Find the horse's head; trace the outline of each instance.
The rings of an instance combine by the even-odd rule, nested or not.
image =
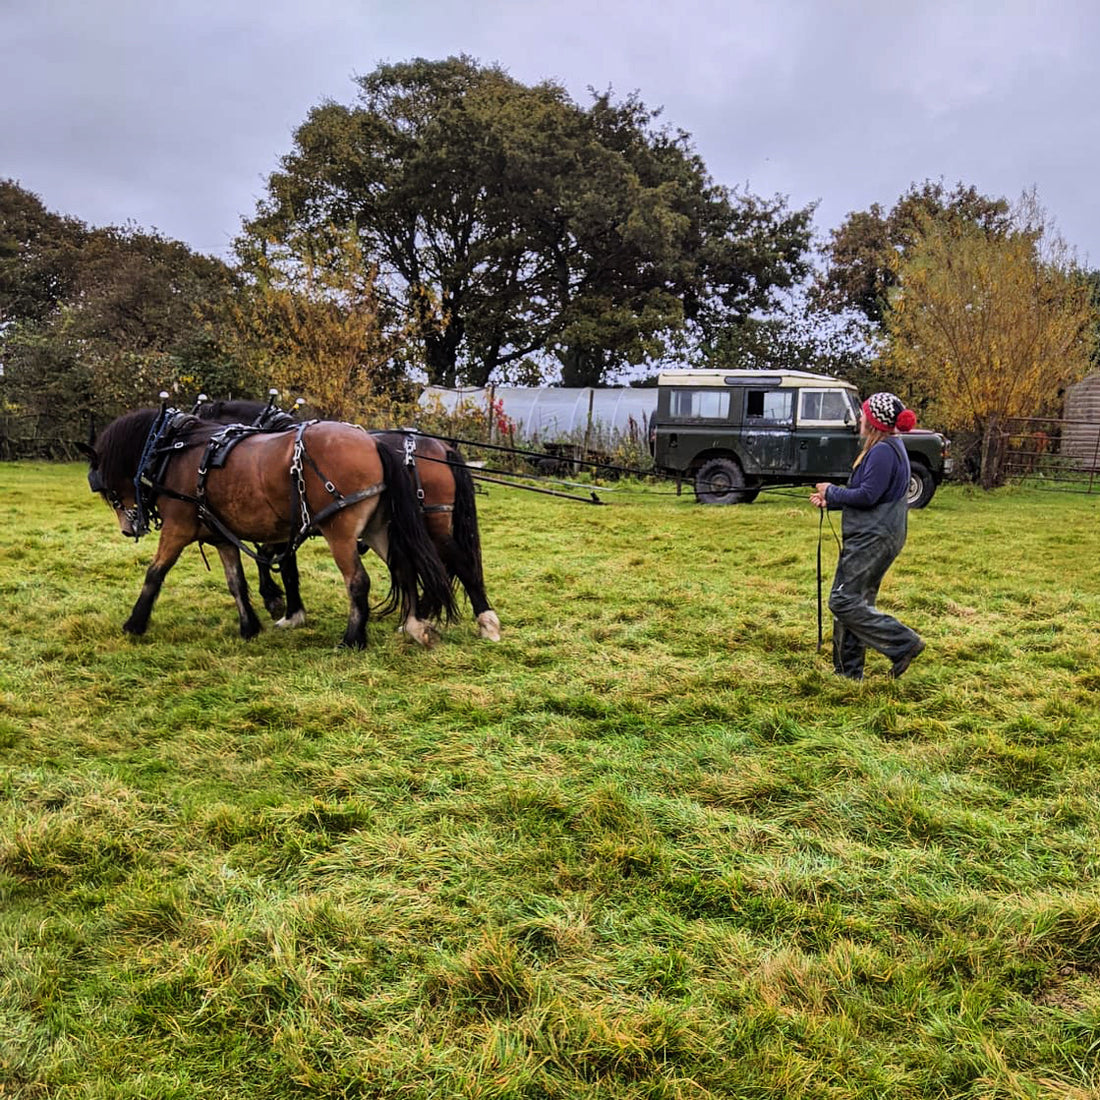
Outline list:
[[[115,514],[122,534],[136,540],[144,533],[140,510],[137,505],[135,488],[132,481],[119,484],[111,484],[106,481],[101,470],[99,456],[93,446],[78,444],[79,449],[89,458],[88,484],[92,492],[100,495]]]
[[[91,491],[100,495],[115,514],[121,532],[124,536],[137,540],[148,531],[148,520],[137,498],[136,480],[143,446],[156,414],[156,410],[137,410],[118,419],[103,430],[95,444],[78,444],[79,449],[89,460],[88,482]]]

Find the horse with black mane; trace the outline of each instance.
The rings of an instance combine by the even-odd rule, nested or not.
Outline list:
[[[467,594],[481,636],[494,641],[501,639],[500,621],[486,594],[473,480],[461,452],[441,440],[412,431],[372,430],[369,435],[400,458],[402,468],[414,483],[425,524],[453,583],[460,583]],[[263,547],[257,560],[261,598],[279,626],[295,626],[305,622],[296,557],[280,548]],[[210,400],[201,394],[192,411],[199,418],[224,424],[245,423],[267,429],[296,427],[298,418],[274,405],[274,396],[266,403],[244,400]],[[286,596],[272,577],[271,556],[278,557]]]
[[[456,609],[450,578],[426,530],[415,491],[398,458],[358,426],[333,422],[305,422],[287,430],[268,432],[240,425],[225,427],[167,407],[135,410],[113,421],[92,444],[81,448],[90,460],[89,484],[114,509],[122,534],[138,540],[153,524],[161,526],[159,543],[138,598],[123,629],[132,634],[144,633],[164,580],[186,546],[196,541],[216,546],[238,610],[241,636],[250,639],[261,629],[250,602],[240,556],[247,544],[284,545],[293,553],[310,534],[322,534],[345,581],[350,613],[341,644],[360,649],[366,645],[370,581],[360,559],[360,539],[388,564],[392,589],[384,611],[400,608],[405,631],[424,646],[433,644],[432,618],[451,619]]]

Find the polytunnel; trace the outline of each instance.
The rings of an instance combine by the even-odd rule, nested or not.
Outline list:
[[[488,409],[491,402],[499,402],[503,412],[521,435],[546,441],[582,436],[590,426],[603,431],[628,433],[632,430],[646,434],[657,406],[657,388],[595,388],[516,387],[504,386],[450,389],[428,385],[420,396],[420,404],[426,406],[437,400],[449,413],[462,406]]]

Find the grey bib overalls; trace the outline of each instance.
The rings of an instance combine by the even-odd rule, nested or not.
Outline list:
[[[878,504],[868,509],[844,507],[842,511],[843,543],[828,604],[834,617],[833,640],[834,669],[838,674],[857,679],[862,678],[866,648],[875,649],[893,661],[905,654],[920,640],[916,632],[874,606],[883,576],[904,546],[907,533],[908,503],[904,495],[900,500]]]

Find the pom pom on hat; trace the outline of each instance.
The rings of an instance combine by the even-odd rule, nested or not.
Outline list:
[[[905,433],[916,426],[916,415],[910,410],[906,409],[903,402],[896,395],[886,392],[881,392],[872,395],[864,401],[862,407],[863,413],[871,427],[883,432],[891,432],[894,428]]]

